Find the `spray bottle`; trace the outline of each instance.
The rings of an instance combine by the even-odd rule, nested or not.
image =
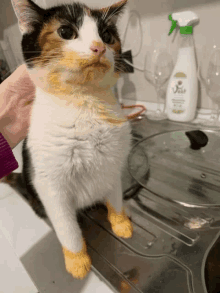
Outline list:
[[[193,35],[193,24],[197,23],[199,20],[198,16],[194,13],[190,11],[184,11],[186,12],[174,13],[168,16],[172,23],[169,35],[177,28],[180,30],[180,43],[177,60],[176,64],[170,78],[167,90],[166,104],[167,106],[167,114],[169,119],[175,121],[184,122],[194,120],[197,106],[198,96],[198,87],[197,68],[195,54]]]

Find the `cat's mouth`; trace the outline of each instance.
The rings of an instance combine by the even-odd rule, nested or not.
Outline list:
[[[101,57],[102,58],[96,58],[94,61],[94,59],[90,62],[84,65],[82,69],[90,68],[94,68],[95,70],[95,68],[99,69],[97,68],[104,69],[110,69],[111,65],[109,61],[105,58]]]
[[[96,68],[100,68],[100,67],[104,68],[108,68],[111,66],[109,64],[102,62],[99,60],[100,61],[93,62],[85,66],[84,68],[92,67]]]

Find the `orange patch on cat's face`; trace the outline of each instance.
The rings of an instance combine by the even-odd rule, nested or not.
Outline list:
[[[46,90],[51,93],[59,96],[64,94],[67,95],[71,95],[73,88],[73,86],[64,82],[62,82],[62,72],[60,71],[56,71],[56,70],[54,71],[50,71],[47,77],[47,86]]]
[[[117,41],[113,44],[108,45],[109,47],[113,49],[116,53],[120,53],[119,52],[121,48],[121,44],[120,41]]]
[[[43,67],[48,64],[56,66],[55,70],[50,70],[48,66],[48,81],[49,85],[48,90],[53,92],[60,93],[70,94],[73,86],[70,82],[64,80],[63,75],[65,69],[75,71],[79,70],[85,66],[89,62],[92,60],[87,60],[82,58],[77,52],[71,51],[64,51],[63,49],[66,41],[61,38],[57,33],[57,31],[61,24],[58,20],[53,20],[44,26],[38,40],[40,46],[42,51],[41,56],[37,58],[32,62],[38,67]],[[75,82],[79,84],[83,84],[87,81],[91,80],[92,76],[90,73],[85,76],[78,73],[77,78],[74,78]],[[55,65],[53,61],[56,61]],[[87,77],[87,80],[84,78]]]
[[[38,41],[42,51],[41,55],[35,62],[36,65],[41,66],[45,65],[47,61],[54,60],[56,60],[62,57],[62,48],[64,44],[64,40],[62,40],[59,36],[56,31],[60,26],[60,22],[57,20],[52,20],[52,21],[44,26],[38,39]]]
[[[48,70],[47,79],[48,83],[47,90],[52,93],[71,95],[74,85],[83,85],[89,82],[94,81],[102,80],[104,75],[109,71],[112,65],[108,59],[102,57],[103,66],[99,65],[90,65],[97,61],[97,56],[93,55],[89,57],[83,58],[81,54],[72,50],[68,51],[63,49],[66,43],[57,33],[58,28],[60,28],[61,24],[58,20],[54,19],[52,21],[44,26],[38,40],[42,52],[40,57],[33,61],[37,67],[44,67],[48,65]],[[120,50],[120,42],[117,42],[109,46],[116,52]],[[87,12],[89,15],[89,10]]]
[[[111,67],[111,63],[106,59],[103,59],[101,65],[97,64],[93,64],[98,61],[97,57],[92,55],[88,58],[82,58],[77,52],[71,51],[67,51],[69,52],[63,52],[63,56],[59,63],[63,68],[69,69],[69,72],[73,74],[74,78],[72,82],[73,84],[82,85],[95,79],[98,80],[98,79],[102,79],[105,74],[109,71]]]

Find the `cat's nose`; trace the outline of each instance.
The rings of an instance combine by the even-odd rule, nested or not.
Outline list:
[[[92,52],[96,55],[100,56],[104,54],[105,54],[106,50],[105,46],[103,45],[105,44],[101,44],[97,43],[97,44],[90,45],[92,46],[90,48]]]

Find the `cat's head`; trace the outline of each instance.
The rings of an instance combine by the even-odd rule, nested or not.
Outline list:
[[[23,36],[22,41],[22,49],[24,58],[34,83],[45,90],[54,94],[72,94],[75,88],[90,86],[95,87],[102,87],[114,85],[118,77],[118,72],[122,71],[121,48],[121,44],[116,25],[118,17],[125,7],[127,0],[123,0],[106,8],[98,9],[92,9],[83,4],[76,3],[61,5],[47,9],[41,8],[30,0],[11,0],[18,19],[19,26]]]

